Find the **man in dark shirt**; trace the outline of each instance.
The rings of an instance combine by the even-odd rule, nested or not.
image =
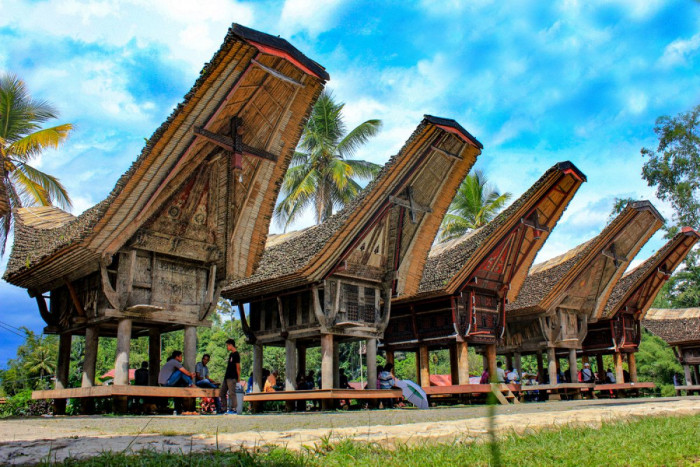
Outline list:
[[[236,387],[239,382],[241,373],[240,364],[240,356],[235,346],[235,341],[231,339],[226,340],[227,349],[230,353],[228,359],[226,371],[220,390],[220,397],[222,404],[226,401],[226,397],[228,392],[228,402],[227,404],[228,410],[226,414],[231,415],[236,414],[237,404]]]
[[[135,371],[135,385],[142,386],[149,386],[149,372],[148,367],[149,365],[147,361],[143,361],[140,368]]]

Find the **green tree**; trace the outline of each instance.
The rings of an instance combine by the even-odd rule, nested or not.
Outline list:
[[[4,252],[6,241],[13,223],[13,214],[19,207],[34,205],[50,205],[56,202],[63,208],[70,208],[71,202],[65,189],[56,177],[44,173],[29,163],[48,148],[57,148],[67,137],[72,128],[72,124],[63,124],[47,128],[41,128],[41,124],[58,116],[58,112],[48,102],[32,99],[27,90],[24,82],[14,75],[9,74],[0,76],[0,243],[0,255]]]
[[[481,227],[491,221],[505,205],[512,196],[509,192],[501,194],[497,189],[491,186],[482,171],[477,170],[467,176],[460,185],[457,192],[442,222],[439,237],[439,241],[445,241],[459,237],[472,230]]]
[[[664,116],[657,118],[654,130],[659,140],[658,146],[656,150],[645,148],[640,149],[642,156],[647,159],[643,167],[642,176],[650,186],[656,186],[656,193],[660,200],[670,201],[675,210],[676,222],[682,225],[698,226],[700,219],[698,193],[700,186],[700,104],[693,109],[674,117]]]
[[[282,185],[282,199],[276,207],[274,215],[278,223],[286,229],[308,207],[313,206],[317,223],[321,223],[333,214],[333,208],[341,208],[357,195],[361,188],[357,180],[371,180],[378,172],[381,166],[366,161],[351,159],[359,147],[377,134],[381,127],[381,121],[376,119],[367,120],[346,134],[342,113],[345,104],[335,102],[332,93],[324,91],[314,106],[310,117],[304,128],[299,146],[292,159],[290,167],[285,175]]]

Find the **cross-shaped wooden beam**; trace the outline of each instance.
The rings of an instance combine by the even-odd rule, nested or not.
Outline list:
[[[232,154],[234,169],[242,170],[242,156],[245,155],[275,162],[277,161],[278,157],[271,153],[262,149],[252,147],[243,143],[241,135],[242,123],[239,117],[233,117],[231,120],[231,136],[224,135],[212,132],[202,127],[194,127],[193,132],[196,136],[202,137],[208,141],[213,143]]]
[[[539,218],[536,210],[527,218],[521,218],[521,224],[531,228],[536,232],[536,238],[539,238],[539,233],[544,232],[550,233],[550,229],[546,226],[540,223]]]
[[[428,207],[423,206],[419,204],[414,200],[412,187],[408,186],[406,189],[408,200],[403,199],[395,196],[390,196],[389,199],[392,203],[403,207],[409,209],[411,217],[411,221],[413,224],[417,223],[417,212],[431,213],[432,209]]]
[[[608,249],[602,252],[603,255],[612,259],[615,266],[617,269],[623,262],[627,262],[627,258],[621,255],[617,254],[614,243],[612,243]]]

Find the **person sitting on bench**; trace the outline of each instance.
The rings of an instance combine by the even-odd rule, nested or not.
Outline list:
[[[182,352],[177,350],[172,352],[171,356],[160,370],[158,378],[158,382],[160,386],[174,387],[193,386],[193,380],[194,374],[183,367],[182,363],[183,357]]]

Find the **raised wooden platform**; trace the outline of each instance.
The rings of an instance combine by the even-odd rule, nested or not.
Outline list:
[[[430,386],[422,388],[429,397],[452,396],[478,394],[483,394],[494,393],[501,404],[508,404],[509,400],[517,404],[518,400],[516,395],[520,390],[520,385],[514,384],[466,384],[464,385]]]
[[[219,389],[206,389],[202,388],[141,386],[129,385],[110,385],[82,388],[74,388],[34,391],[31,399],[62,399],[124,396],[133,397],[178,397],[187,398],[210,397],[218,397]],[[281,391],[266,393],[246,393],[243,400],[250,402],[281,401],[312,400],[353,399],[377,399],[402,397],[401,389],[381,390],[364,390],[331,389],[327,390]]]
[[[651,382],[638,382],[634,383],[616,383],[596,384],[594,388],[595,391],[600,391],[611,390],[615,391],[620,390],[649,389],[653,389],[656,388],[655,383]]]

